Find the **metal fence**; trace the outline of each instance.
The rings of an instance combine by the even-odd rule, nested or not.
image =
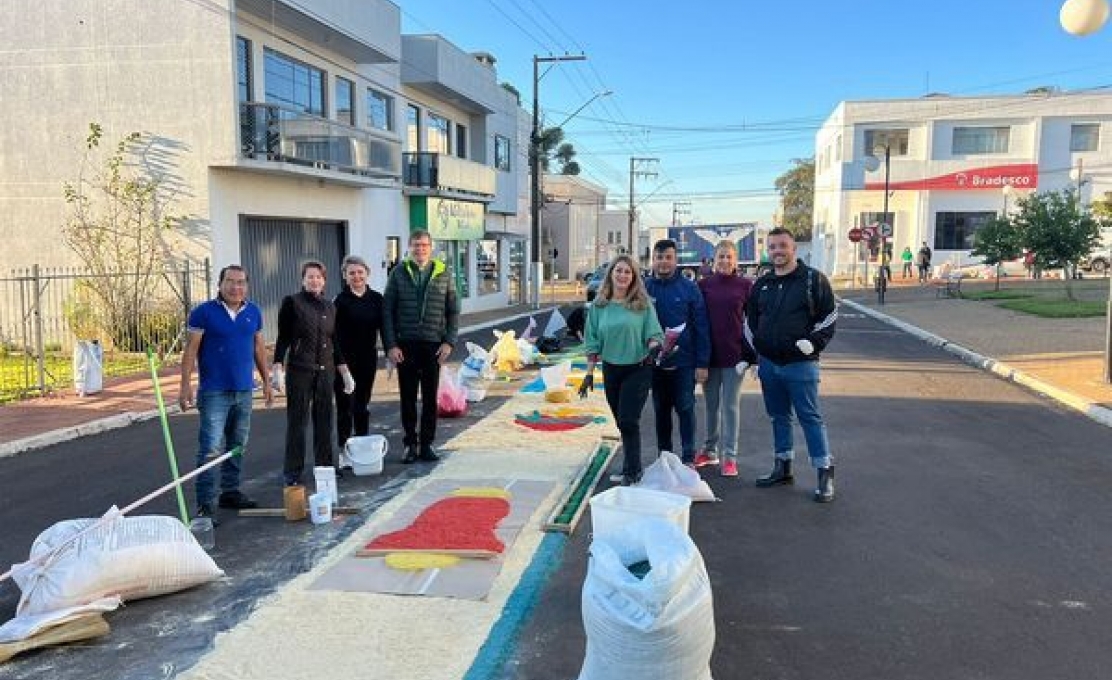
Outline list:
[[[73,384],[73,349],[78,341],[96,340],[103,346],[105,377],[141,372],[146,366],[145,351],[150,346],[162,357],[175,355],[181,350],[185,324],[191,308],[208,297],[212,282],[208,260],[201,267],[188,265],[154,272],[98,274],[82,269],[34,267],[12,270],[7,278],[0,278],[0,402],[51,392]]]

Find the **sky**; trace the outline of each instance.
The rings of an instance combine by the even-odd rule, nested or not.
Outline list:
[[[527,109],[532,105],[532,56],[584,54],[587,60],[556,63],[540,78],[540,106],[546,125],[556,125],[587,103],[564,127],[566,139],[577,148],[582,177],[607,187],[612,207],[628,208],[631,157],[659,159],[639,163],[633,196],[645,226],[665,226],[677,215],[682,223],[770,222],[778,203],[774,179],[792,167],[792,159],[813,157],[815,133],[841,100],[915,98],[930,93],[972,96],[1019,93],[1043,85],[1069,90],[1112,87],[1112,24],[1083,39],[1066,33],[1059,24],[1060,0],[939,0],[904,2],[897,0],[797,0],[793,2],[614,0],[398,0],[404,33],[437,33],[467,52],[485,51],[495,55],[499,80],[516,86]]]

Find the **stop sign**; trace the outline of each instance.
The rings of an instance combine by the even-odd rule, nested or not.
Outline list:
[[[860,242],[862,238],[862,230],[859,228],[853,228],[849,230],[848,235],[849,240],[854,243]]]

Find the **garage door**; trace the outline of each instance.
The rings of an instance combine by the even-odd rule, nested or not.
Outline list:
[[[301,288],[300,266],[306,260],[317,260],[325,264],[328,274],[325,294],[330,300],[339,292],[342,281],[339,271],[346,245],[346,222],[335,222],[242,216],[240,222],[240,246],[244,265],[250,277],[250,297],[263,310],[264,332],[268,342],[272,342],[277,336],[277,316],[281,301],[287,295],[298,292]]]

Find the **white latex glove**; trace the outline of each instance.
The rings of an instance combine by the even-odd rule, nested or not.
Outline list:
[[[276,392],[280,392],[284,391],[284,370],[281,364],[276,364],[271,368],[270,381],[272,389]]]
[[[343,393],[349,395],[355,391],[355,381],[349,370],[345,370],[341,372],[343,384]]]
[[[799,339],[795,344],[802,354],[809,356],[814,352],[814,347],[811,341],[804,339]]]
[[[744,377],[745,372],[750,366],[749,362],[742,360],[735,365],[735,370],[738,375]]]

